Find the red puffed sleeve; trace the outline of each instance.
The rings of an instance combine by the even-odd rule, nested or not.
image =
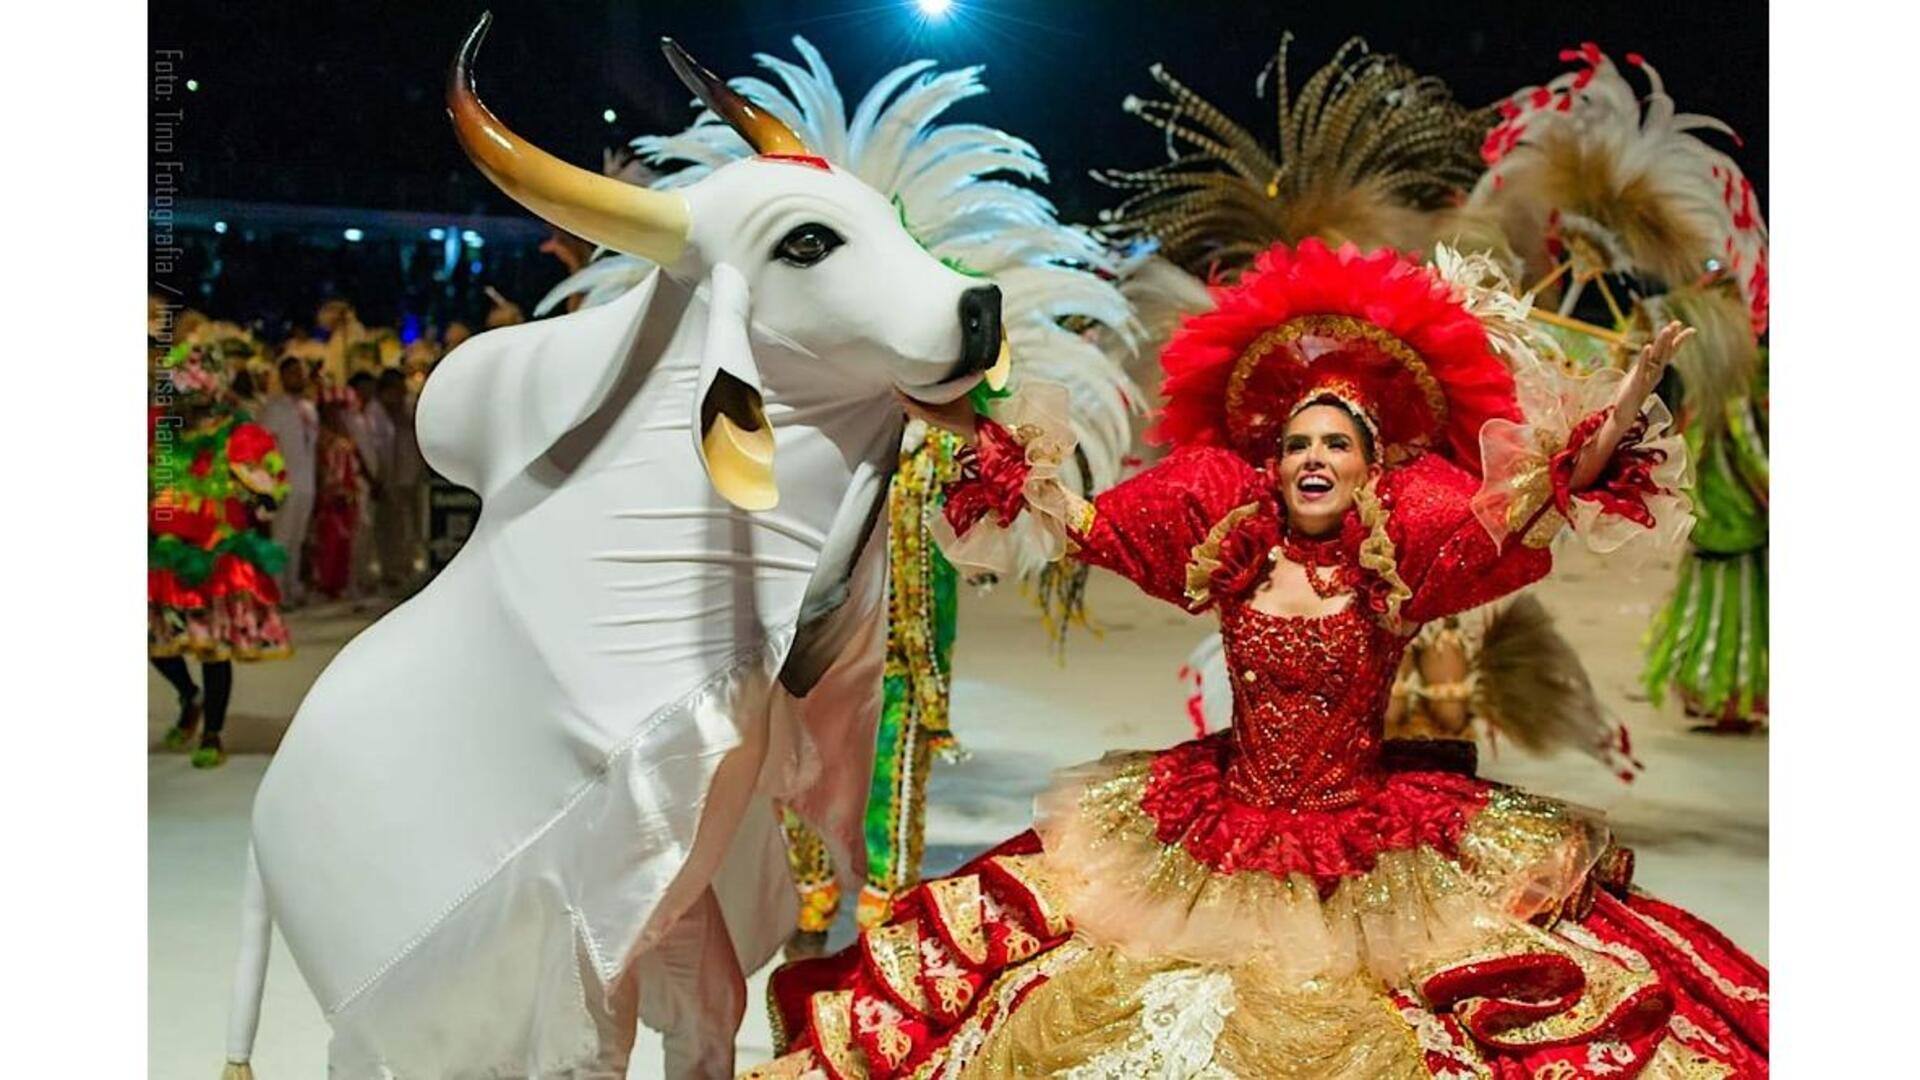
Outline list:
[[[1264,477],[1236,453],[1216,447],[1191,447],[1176,452],[1160,463],[1094,497],[1091,517],[1070,530],[1080,560],[1122,574],[1152,596],[1187,607],[1205,606],[1206,596],[1189,591],[1190,571],[1199,561],[1221,562],[1221,550],[1244,546],[1235,542],[1260,533],[1260,526],[1272,520]],[[1263,556],[1278,537],[1266,535],[1258,553]]]
[[[1482,431],[1482,456],[1488,472],[1483,481],[1432,453],[1391,471],[1381,485],[1398,569],[1408,595],[1399,613],[1403,622],[1415,625],[1490,602],[1542,578],[1552,567],[1547,545],[1568,526],[1594,551],[1607,554],[1640,536],[1671,544],[1690,527],[1692,518],[1680,487],[1686,464],[1684,442],[1668,432],[1671,418],[1654,398],[1625,434],[1588,487],[1573,490],[1571,480],[1578,457],[1611,413],[1608,407],[1587,412],[1562,435],[1547,423],[1531,427],[1495,419]],[[1605,393],[1610,383],[1588,381],[1580,393]]]
[[[1403,624],[1413,626],[1489,603],[1543,578],[1551,570],[1551,554],[1546,547],[1529,546],[1515,536],[1498,545],[1475,515],[1472,501],[1481,484],[1473,475],[1438,455],[1426,453],[1408,464],[1388,470],[1379,484],[1382,505],[1387,513],[1387,535],[1393,540],[1393,566],[1406,592],[1398,613]]]
[[[1080,560],[1122,574],[1152,596],[1187,607],[1200,606],[1188,592],[1188,572],[1202,547],[1214,552],[1241,523],[1272,516],[1254,512],[1270,500],[1262,475],[1232,451],[1208,446],[1181,449],[1161,462],[1088,501],[1067,495],[1065,508],[1055,512],[1065,522],[1070,551]],[[1026,447],[1013,432],[990,420],[980,420],[975,448],[964,464],[964,476],[947,488],[943,514],[953,536],[964,537],[976,527],[1008,527],[1018,514],[1060,493],[1035,491]]]

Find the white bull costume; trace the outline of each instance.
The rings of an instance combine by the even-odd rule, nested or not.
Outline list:
[[[466,548],[428,588],[354,639],[313,685],[259,790],[253,818],[253,865],[229,1046],[230,1074],[247,1075],[271,924],[277,923],[335,1032],[329,1054],[334,1077],[623,1076],[637,1021],[665,1032],[669,1076],[729,1075],[745,974],[771,958],[791,928],[793,900],[770,798],[781,797],[854,858],[878,708],[885,573],[879,514],[904,423],[896,392],[938,403],[1005,376],[998,291],[946,267],[914,243],[887,200],[809,153],[792,133],[665,42],[674,70],[760,153],[675,193],[649,191],[561,163],[513,134],[473,94],[469,65],[488,23],[484,17],[462,49],[449,85],[449,111],[468,155],[499,187],[553,224],[665,268],[614,304],[485,334],[449,355],[427,383],[417,418],[422,450],[436,469],[482,494],[485,509]]]

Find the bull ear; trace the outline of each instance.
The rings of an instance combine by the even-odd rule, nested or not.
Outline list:
[[[768,510],[778,504],[774,472],[774,433],[764,411],[760,379],[750,346],[748,289],[744,277],[730,265],[719,264],[708,277],[708,320],[702,365],[694,399],[694,433],[698,452],[715,491],[735,506],[748,511]]]

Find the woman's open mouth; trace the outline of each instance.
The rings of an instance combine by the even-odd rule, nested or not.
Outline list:
[[[1333,479],[1323,474],[1314,473],[1302,476],[1296,480],[1295,487],[1301,498],[1308,501],[1314,501],[1331,494],[1335,486]]]

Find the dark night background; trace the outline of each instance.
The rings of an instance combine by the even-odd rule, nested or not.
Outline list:
[[[1155,60],[1264,139],[1272,139],[1272,106],[1254,98],[1253,81],[1289,29],[1294,86],[1353,34],[1448,82],[1462,102],[1479,106],[1562,72],[1558,50],[1591,39],[1617,59],[1638,51],[1659,69],[1680,110],[1720,117],[1745,138],[1733,152],[1766,202],[1767,12],[1762,4],[1715,2],[1592,4],[1491,3],[1029,2],[958,0],[945,18],[926,20],[910,0],[683,2],[497,0],[495,26],[477,65],[481,94],[510,125],[549,150],[587,167],[637,134],[677,131],[691,119],[690,96],[674,81],[656,45],[660,34],[673,35],[724,77],[759,72],[751,57],[759,50],[794,59],[789,37],[804,34],[826,55],[850,109],[875,78],[897,63],[928,56],[945,67],[981,63],[990,93],[962,104],[945,117],[1002,126],[1036,144],[1054,173],[1049,193],[1066,219],[1089,222],[1114,194],[1087,177],[1093,167],[1141,167],[1163,156],[1157,133],[1118,108],[1124,95],[1157,91],[1146,70]],[[483,3],[236,4],[178,0],[152,8],[149,47],[182,49],[179,73],[199,87],[173,99],[187,110],[178,131],[182,197],[202,206],[241,202],[525,218],[469,166],[451,136],[440,100],[446,67]],[[410,241],[379,235],[355,246],[337,243],[337,226],[299,237],[239,215],[226,236],[199,235],[187,214],[186,283],[213,314],[302,321],[329,291],[351,296],[371,322],[429,309],[440,319],[485,310],[474,284],[492,282],[528,308],[563,272],[522,230],[487,247],[485,265],[425,298],[383,266],[405,262]]]

